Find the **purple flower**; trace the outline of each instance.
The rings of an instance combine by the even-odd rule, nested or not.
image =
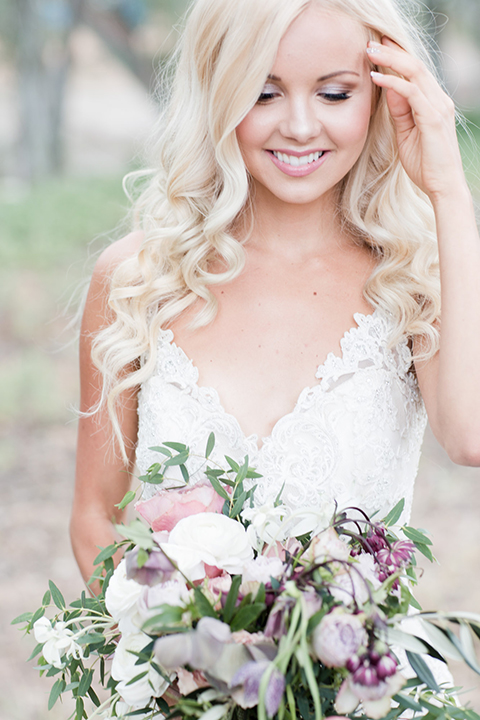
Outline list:
[[[407,540],[394,542],[389,548],[384,548],[379,551],[377,555],[377,561],[381,568],[379,574],[379,578],[382,582],[388,577],[393,574],[399,569],[405,566],[411,559],[415,549],[414,544]]]
[[[272,667],[272,663],[267,660],[263,660],[258,662],[252,661],[245,664],[237,671],[230,682],[229,686],[234,689],[232,696],[237,703],[243,708],[248,708],[256,706],[259,700],[259,691],[261,682],[265,672]],[[278,710],[285,688],[285,679],[281,672],[275,667],[273,667],[267,685],[265,697],[265,708],[268,716],[273,717]]]
[[[367,636],[364,625],[365,615],[356,615],[348,613],[340,609],[336,609],[324,616],[320,623],[314,630],[312,640],[312,647],[315,654],[322,663],[329,667],[343,667],[351,657],[357,654],[362,645],[366,644]]]
[[[286,634],[286,621],[289,614],[296,602],[294,598],[284,596],[280,596],[275,603],[268,617],[265,629],[265,636],[270,638],[279,639]]]
[[[126,576],[128,580],[133,580],[142,585],[147,585],[151,587],[159,583],[170,580],[175,570],[171,562],[161,550],[154,550],[149,553],[148,560],[139,568],[138,561],[139,548],[137,547],[125,554],[126,566]]]

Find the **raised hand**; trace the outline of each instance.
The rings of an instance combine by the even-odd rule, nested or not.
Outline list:
[[[456,133],[454,103],[442,89],[434,77],[421,61],[413,57],[385,36],[380,43],[369,41],[367,51],[371,62],[376,66],[389,69],[398,75],[372,72],[372,80],[378,86],[386,89],[388,106],[396,127],[399,154],[402,165],[413,182],[433,200],[447,196],[451,189],[458,186],[459,181],[465,182]]]

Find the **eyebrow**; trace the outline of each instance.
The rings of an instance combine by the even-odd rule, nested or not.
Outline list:
[[[337,76],[346,74],[355,75],[359,77],[361,76],[358,72],[345,70],[336,71],[326,75],[318,78],[316,82],[322,82]],[[282,80],[278,77],[269,73],[268,79],[279,82]]]

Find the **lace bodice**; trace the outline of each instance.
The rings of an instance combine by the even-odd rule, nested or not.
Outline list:
[[[405,497],[404,521],[409,517],[426,417],[415,376],[410,372],[411,353],[406,339],[393,348],[387,347],[392,325],[390,318],[377,310],[371,315],[355,314],[356,326],[346,332],[341,342],[341,356],[330,353],[315,375],[316,382],[302,391],[293,410],[278,420],[269,436],[264,438],[260,449],[257,435],[245,436],[236,418],[225,411],[215,389],[198,385],[198,370],[181,349],[175,345],[172,330],[161,331],[158,343],[158,355],[155,373],[142,385],[139,397],[139,429],[136,465],[142,474],[159,456],[148,448],[166,441],[184,442],[195,453],[203,455],[210,431],[215,432],[216,446],[211,459],[225,466],[225,454],[242,463],[245,455],[263,477],[256,481],[255,505],[272,504],[283,486],[283,502],[292,509],[301,507],[318,508],[337,500],[339,508],[355,505],[381,517],[401,498]],[[203,464],[201,458],[191,456],[188,469],[193,473]],[[149,497],[156,492],[156,486],[146,485],[143,496]],[[191,481],[204,479],[198,471]]]

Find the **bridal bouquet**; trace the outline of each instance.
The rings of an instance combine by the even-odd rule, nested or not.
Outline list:
[[[397,527],[403,508],[403,500],[381,522],[354,508],[330,508],[321,515],[310,509],[289,510],[282,502],[281,491],[273,506],[258,507],[253,503],[257,474],[246,461],[241,466],[226,456],[226,468],[208,464],[215,441],[213,433],[208,440],[201,480],[191,484],[186,463],[190,453],[186,446],[168,442],[157,448],[160,458],[141,480],[161,487],[156,495],[135,505],[148,526],[138,519],[128,526],[117,526],[124,540],[101,550],[96,561],[101,592],[93,598],[84,594],[68,606],[52,581],[39,609],[15,619],[36,635],[39,672],[55,679],[49,698],[49,710],[65,692],[76,698],[76,718],[200,718],[204,720],[237,719],[320,720],[336,713],[366,719],[422,717],[428,720],[480,720],[473,710],[460,707],[452,687],[439,685],[429,658],[441,666],[447,658],[462,659],[479,673],[473,638],[480,635],[480,615],[422,612],[411,592],[417,580],[415,550],[433,560],[428,535],[409,526]],[[161,486],[175,470],[182,483],[162,490]],[[121,545],[127,552],[114,570],[113,557]],[[136,497],[130,491],[119,506],[123,508]],[[54,607],[52,619],[44,611]]]

